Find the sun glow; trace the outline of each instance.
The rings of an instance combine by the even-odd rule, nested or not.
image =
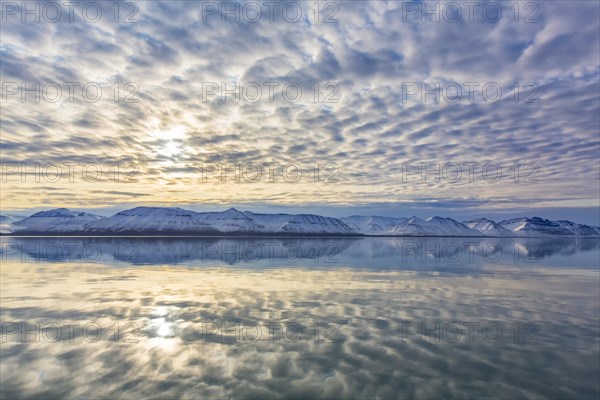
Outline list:
[[[172,158],[181,152],[187,134],[185,126],[177,126],[168,130],[157,130],[153,131],[149,134],[152,139],[160,141],[159,145],[155,147],[156,152],[160,155],[165,157]],[[166,161],[167,163],[172,164],[172,161]]]

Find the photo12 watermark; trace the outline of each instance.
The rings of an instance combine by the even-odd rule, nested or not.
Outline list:
[[[223,23],[258,23],[263,22],[272,23],[281,21],[294,24],[336,24],[340,22],[336,17],[339,11],[340,2],[329,1],[200,1],[203,23],[215,21]]]
[[[482,241],[471,238],[444,240],[437,240],[433,238],[427,238],[427,240],[403,240],[397,259],[403,263],[433,263],[438,264],[442,263],[453,264],[458,263],[465,265],[483,262],[487,264],[501,263],[506,264],[527,264],[538,263],[543,255],[540,248],[540,244],[534,241],[515,241],[509,238],[498,239],[488,238]],[[396,234],[411,233],[410,226],[399,224],[396,230]]]
[[[94,82],[21,82],[1,81],[0,99],[1,103],[16,102],[33,104],[46,103],[61,103],[65,102],[72,103],[79,102],[92,103],[96,103],[103,99],[117,103],[138,103],[139,99],[135,97],[139,90],[139,86],[134,82],[127,82],[123,83],[117,82],[111,84]]]
[[[213,321],[200,323],[200,334],[198,338],[201,343],[220,343],[225,344],[265,342],[270,343],[284,342],[291,343],[296,343],[305,340],[311,340],[317,343],[336,343],[340,341],[340,324],[329,322],[315,322],[310,326],[294,321],[269,321],[249,322],[243,323],[227,321]]]
[[[308,102],[326,104],[335,104],[339,102],[339,84],[333,81],[327,82],[315,82],[307,84],[302,84],[295,82],[288,82],[267,81],[263,82],[248,82],[244,83],[236,82],[202,82],[202,102],[205,103],[214,101],[252,104],[263,100],[273,104],[276,100],[280,100],[288,104],[295,104],[301,101]]]
[[[200,260],[204,262],[219,261],[231,263],[250,263],[265,262],[269,263],[282,262],[296,264],[302,261],[317,264],[335,264],[339,262],[338,256],[343,250],[342,246],[335,241],[312,241],[308,240],[298,241],[286,241],[267,239],[255,239],[257,240],[233,241],[222,241],[218,243],[212,243],[202,242],[201,247]]]
[[[540,327],[536,322],[522,321],[507,322],[493,321],[452,321],[448,322],[436,320],[432,321],[419,320],[401,322],[399,335],[403,343],[417,341],[438,344],[479,343],[492,344],[503,343],[532,344],[539,343],[539,335]]]
[[[97,263],[124,263],[133,264],[139,261],[141,257],[140,248],[140,243],[132,240],[104,240],[68,238],[53,239],[49,238],[40,239],[12,241],[4,240],[0,241],[0,258],[1,262],[14,261],[25,263]]]
[[[509,84],[503,85],[497,82],[487,81],[489,82],[461,82],[449,81],[439,82],[431,81],[427,82],[409,81],[405,81],[401,83],[401,103],[417,102],[423,104],[439,104],[443,103],[454,104],[495,103],[504,99],[508,99],[515,103],[534,104],[539,102],[539,86],[534,82],[519,83],[515,81]]]
[[[433,183],[460,184],[480,182],[491,183],[497,183],[501,181],[511,181],[517,184],[535,183],[539,182],[538,176],[540,169],[539,165],[535,162],[531,161],[521,161],[506,165],[505,163],[472,161],[414,161],[414,162],[402,162],[402,183]]]
[[[140,165],[134,162],[117,162],[109,164],[101,164],[97,162],[80,163],[76,162],[49,162],[27,161],[11,161],[0,163],[0,179],[2,183],[97,183],[103,181],[108,181],[116,183],[125,183],[130,184],[139,182]]]
[[[139,4],[135,2],[109,1],[0,1],[1,20],[3,24],[12,23],[49,23],[53,24],[62,23],[73,23],[81,21],[93,24],[106,21],[115,23],[132,24],[138,23]]]
[[[96,343],[102,340],[118,343],[138,343],[140,340],[140,325],[135,322],[116,322],[109,326],[102,326],[100,323],[92,321],[82,322],[71,321],[49,322],[38,322],[18,321],[16,322],[0,322],[0,333],[1,337],[0,342],[4,344],[9,343],[52,343],[65,342],[74,344],[81,343]]]
[[[261,162],[237,162],[233,163],[223,162],[203,163],[199,165],[200,171],[199,183],[297,183],[306,182],[335,184],[340,182],[340,168],[337,163],[328,161],[318,162],[309,165],[298,162],[279,162],[275,161]]]
[[[402,23],[469,23],[484,22],[490,24],[498,23],[502,21],[530,24],[539,23],[541,19],[540,3],[531,1],[502,1],[498,2],[492,1],[401,1],[401,7]]]

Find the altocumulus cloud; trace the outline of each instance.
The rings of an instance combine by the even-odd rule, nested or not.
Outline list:
[[[534,207],[588,207],[598,204],[599,110],[599,5],[591,1],[536,1],[535,21],[524,22],[529,10],[522,9],[516,21],[511,2],[500,2],[504,16],[495,22],[483,19],[479,8],[471,22],[466,14],[454,22],[422,20],[420,15],[407,15],[407,10],[424,4],[389,1],[322,2],[317,22],[308,2],[297,2],[304,16],[296,23],[276,11],[271,22],[265,14],[256,23],[243,16],[236,22],[231,15],[207,14],[206,1],[171,2],[136,1],[135,22],[123,22],[127,4],[122,2],[120,20],[114,22],[114,3],[100,2],[104,17],[92,24],[75,11],[75,21],[21,21],[20,15],[8,15],[2,26],[0,49],[2,82],[25,83],[30,89],[36,83],[95,82],[104,87],[102,99],[94,103],[76,95],[73,100],[33,102],[30,95],[23,104],[18,94],[3,100],[1,149],[4,161],[110,163],[123,161],[140,163],[144,172],[137,187],[110,186],[105,193],[67,186],[45,200],[55,204],[92,201],[96,207],[120,194],[162,204],[178,202],[178,198],[166,196],[163,185],[182,186],[190,203],[221,201],[251,204],[271,199],[278,205],[308,204],[319,198],[330,204],[380,204],[417,203],[423,198],[439,198],[459,210],[462,199],[477,198],[482,207],[503,207],[509,200]],[[287,185],[224,191],[222,186],[191,185],[203,163],[291,162],[307,166],[328,162],[338,164],[340,182],[335,185]],[[472,161],[510,164],[535,161],[540,167],[536,183],[518,184],[507,178],[492,185],[481,180],[466,185],[402,180],[402,164],[422,161],[443,163]],[[448,85],[453,83],[480,82],[473,101],[436,101],[433,94],[407,96],[408,84]],[[232,88],[234,84],[275,82],[280,85],[270,97],[265,86],[258,102],[206,95],[207,82]],[[482,98],[481,86],[491,82],[500,85],[504,95],[493,103]],[[287,101],[280,88],[291,82],[303,90],[298,102]],[[17,208],[10,191],[24,188],[16,182],[7,183],[1,197],[5,206]],[[43,206],[44,199],[35,196],[35,186],[29,187],[33,206]],[[326,4],[330,4],[336,21],[324,22]],[[119,85],[119,101],[114,101],[113,84]],[[235,3],[211,2],[220,7],[235,7]],[[515,100],[514,83],[520,88],[519,102]],[[314,97],[315,83],[321,90],[318,102]],[[535,94],[524,86],[534,82]],[[122,101],[131,93],[136,102]],[[465,199],[464,207],[478,206]],[[524,102],[529,94],[538,101]],[[323,98],[335,91],[329,102]]]

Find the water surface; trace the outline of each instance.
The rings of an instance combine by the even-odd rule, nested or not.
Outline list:
[[[598,398],[600,367],[600,278],[598,264],[600,248],[599,240],[432,238],[275,239],[115,238],[4,238],[1,247],[1,398],[73,398],[277,398],[281,397],[350,398]]]

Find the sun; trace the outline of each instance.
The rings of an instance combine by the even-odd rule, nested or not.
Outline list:
[[[160,145],[155,148],[157,153],[163,156],[170,158],[174,157],[179,154],[180,154],[183,149],[185,139],[187,135],[187,131],[185,126],[177,126],[167,130],[156,130],[149,133],[149,136],[154,139],[161,141]],[[168,163],[172,163],[172,161],[168,161]]]

